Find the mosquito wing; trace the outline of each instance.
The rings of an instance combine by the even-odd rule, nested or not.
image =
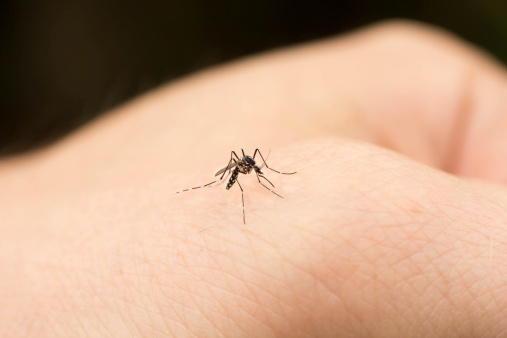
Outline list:
[[[222,177],[218,180],[217,181],[216,186],[218,186],[228,181],[228,177],[231,175],[231,171],[229,171],[224,174],[226,175]]]
[[[216,176],[217,176],[237,166],[237,162],[233,162],[235,163],[232,163],[218,171],[215,175]]]
[[[263,160],[263,163],[260,167],[261,170],[266,164],[266,162],[264,161],[267,161],[270,155],[271,148],[270,150],[269,148],[268,155],[266,157],[266,158],[267,159]]]

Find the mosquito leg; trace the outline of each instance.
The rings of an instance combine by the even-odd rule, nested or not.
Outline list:
[[[260,177],[264,178],[265,179],[269,182],[265,177],[260,175],[257,173],[256,172],[259,183],[271,192],[279,197],[283,199],[283,197],[272,190],[267,186],[260,181]]]
[[[260,174],[258,174],[258,177],[263,178],[274,188],[275,187],[273,183],[270,181],[264,176]]]
[[[239,161],[240,159],[236,153],[235,151],[231,151],[231,160],[233,155],[237,158],[235,159]]]
[[[219,179],[216,180],[204,185],[196,187],[186,189],[179,191],[176,192],[176,194],[184,192],[191,190],[202,188],[209,186],[217,182],[219,182],[223,180],[225,175],[225,178],[226,178],[230,175],[228,174],[226,177],[225,174],[228,173],[230,173],[230,170],[226,170]],[[229,165],[231,161],[235,161],[236,162],[231,156],[229,163]]]
[[[216,173],[215,176],[222,174],[221,178],[219,179],[223,179],[224,176],[227,171],[236,165],[237,165],[238,161],[240,161],[235,151],[231,151],[231,156],[229,161],[226,167],[223,168]],[[231,161],[235,163],[235,165],[231,165]],[[236,159],[233,158],[233,154],[236,158]]]
[[[253,158],[254,160],[257,153],[258,152],[267,168],[271,170],[280,174],[291,175],[296,173],[297,172],[287,173],[278,171],[269,167],[266,162],[259,149],[257,148],[254,153]]]
[[[216,180],[207,184],[201,186],[190,188],[179,191],[176,192],[176,194],[184,192],[191,190],[202,188],[206,187],[215,183],[221,180],[221,179],[217,180]]]
[[[231,154],[231,158],[228,164],[225,168],[229,167],[229,166],[233,160],[236,164],[237,161],[236,160],[232,158],[232,153],[236,154],[234,152],[234,150]],[[227,172],[231,170],[225,170],[221,177],[220,176],[220,180],[222,180],[226,172]],[[218,174],[217,172],[216,176]],[[237,158],[237,155],[236,156]]]
[[[240,189],[241,189],[242,197],[242,202],[243,212],[243,216],[244,224],[246,224],[245,215],[245,210],[244,197],[243,190],[239,182],[239,180],[236,180],[236,182],[237,182]]]
[[[227,175],[219,180],[220,181],[217,185],[217,186],[223,184],[226,180],[227,182],[227,180],[230,175],[232,171],[231,170],[227,170],[229,171],[226,171]]]

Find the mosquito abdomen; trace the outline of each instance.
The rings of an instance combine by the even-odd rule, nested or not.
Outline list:
[[[240,168],[236,167],[232,174],[230,179],[226,187],[227,191],[228,190],[233,186],[237,179],[239,173],[239,169]]]

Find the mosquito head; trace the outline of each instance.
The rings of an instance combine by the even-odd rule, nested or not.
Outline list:
[[[256,162],[255,162],[253,158],[249,156],[245,156],[243,159],[243,160],[247,165],[254,166]]]
[[[260,167],[256,165],[254,165],[253,168],[255,172],[259,174],[263,174],[263,172],[262,172]]]

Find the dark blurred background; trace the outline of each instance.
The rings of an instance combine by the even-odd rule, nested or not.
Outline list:
[[[430,23],[443,27],[484,48],[506,64],[507,61],[507,0],[501,0],[436,0],[414,1],[387,0],[381,1],[351,0],[322,1],[230,0],[223,1],[197,0],[136,1],[130,0],[22,0],[16,1],[0,0],[0,157],[47,144],[128,99],[163,83],[194,71],[246,55],[278,47],[342,33],[380,20],[392,18],[408,18]]]

